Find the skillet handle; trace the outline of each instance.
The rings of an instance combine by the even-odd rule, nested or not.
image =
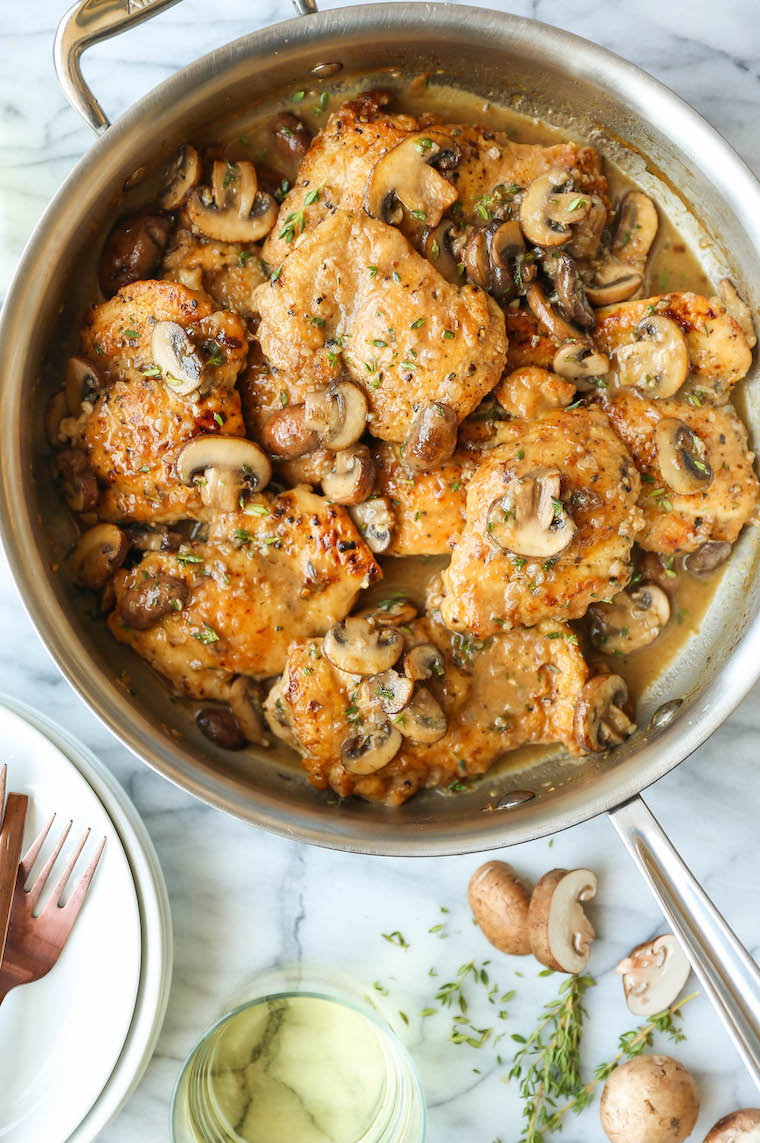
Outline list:
[[[760,970],[699,885],[641,798],[635,797],[609,813],[610,819],[663,911],[686,953],[699,980],[726,1028],[756,1085],[760,1088]]]

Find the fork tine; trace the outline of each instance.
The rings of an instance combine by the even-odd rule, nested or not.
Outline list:
[[[64,891],[67,883],[76,864],[84,846],[91,832],[89,827],[79,842],[75,847],[68,861],[43,910],[44,912],[57,906]]]
[[[36,904],[48,878],[55,862],[68,835],[73,823],[69,821],[50,855],[44,865],[28,894],[28,908],[33,909]],[[37,854],[39,851],[38,841],[42,845],[42,840],[38,837],[29,852],[37,847]],[[43,832],[46,833],[50,823]],[[24,864],[27,862],[25,857]]]
[[[105,836],[101,841],[91,861],[66,904],[62,909],[68,921],[68,931],[70,931],[81,907],[101,857],[106,844]]]
[[[20,864],[20,871],[23,877],[23,883],[25,883],[29,876],[51,827],[55,819],[56,814],[53,814],[24,855]]]

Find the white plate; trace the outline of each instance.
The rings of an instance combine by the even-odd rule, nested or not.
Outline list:
[[[9,788],[32,794],[27,840],[55,809],[59,813],[55,827],[73,817],[72,839],[90,825],[93,837],[83,858],[100,835],[108,838],[103,858],[72,934],[56,967],[40,982],[12,991],[0,1009],[0,1058],[3,1062],[3,1082],[0,1086],[0,1140],[4,1143],[90,1143],[120,1108],[144,1072],[159,1033],[167,1001],[171,961],[170,921],[165,887],[153,848],[134,809],[119,786],[88,751],[37,713],[5,697],[0,708],[0,734],[9,768]]]

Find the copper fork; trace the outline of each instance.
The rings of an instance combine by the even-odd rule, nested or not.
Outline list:
[[[12,988],[40,979],[48,973],[57,962],[81,908],[106,843],[103,837],[87,868],[65,904],[59,903],[90,833],[89,828],[75,847],[50,896],[37,917],[34,911],[71,828],[72,822],[67,824],[30,889],[26,890],[26,884],[55,818],[54,814],[40,832],[22,859],[18,869],[12,904],[9,930],[4,959],[0,968],[0,1005]]]

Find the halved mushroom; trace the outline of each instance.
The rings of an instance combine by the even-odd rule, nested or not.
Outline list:
[[[500,861],[490,861],[477,869],[470,879],[468,890],[468,900],[475,920],[482,933],[491,944],[504,953],[522,956],[529,955],[531,951],[528,920],[531,890],[510,865]]]
[[[196,187],[190,194],[186,209],[193,228],[208,237],[225,242],[257,242],[264,238],[274,226],[279,210],[276,200],[270,195],[258,191],[258,183],[254,165],[246,161],[231,163],[219,160],[213,164],[212,187]]]
[[[538,320],[547,330],[554,340],[560,343],[570,339],[578,339],[579,330],[568,322],[550,305],[543,288],[539,283],[533,281],[526,291],[526,299],[530,308]]]
[[[449,136],[437,130],[433,129],[410,135],[384,153],[375,165],[367,180],[364,195],[364,209],[370,216],[396,226],[403,220],[404,209],[415,218],[436,228],[443,214],[459,198],[458,189],[439,172],[453,170],[458,164],[461,154],[458,144]]]
[[[94,363],[84,356],[71,356],[67,362],[65,384],[66,407],[71,416],[78,416],[81,411],[81,406],[84,401],[94,402],[104,386],[104,380],[102,372]]]
[[[421,643],[411,648],[404,657],[404,672],[409,679],[415,681],[424,681],[434,677],[439,680],[443,678],[445,666],[445,659],[439,648],[432,643]]]
[[[333,471],[322,478],[322,489],[325,496],[336,503],[346,505],[357,505],[367,500],[374,486],[376,470],[368,449],[365,445],[356,445],[336,453]]]
[[[440,401],[431,401],[422,406],[413,419],[402,452],[404,463],[414,471],[430,470],[440,467],[451,457],[456,448],[458,423],[454,410],[448,405]]]
[[[170,613],[182,611],[187,601],[189,590],[186,584],[177,578],[164,573],[140,582],[125,592],[119,600],[118,608],[119,616],[126,627],[145,631]]]
[[[531,898],[528,914],[531,950],[538,961],[554,971],[576,974],[584,970],[588,962],[591,944],[595,936],[594,929],[584,912],[583,904],[596,896],[597,878],[589,869],[555,869],[545,874],[536,885]]]
[[[384,497],[373,497],[359,504],[349,507],[349,514],[361,536],[373,554],[381,554],[387,551],[391,544],[393,531],[395,526],[395,517],[389,500]]]
[[[732,282],[726,278],[722,278],[718,284],[718,291],[725,304],[727,312],[739,324],[745,335],[749,347],[753,348],[757,343],[757,337],[751,308],[740,296]]]
[[[91,510],[97,505],[100,493],[97,479],[93,471],[89,468],[86,454],[80,449],[71,448],[57,452],[53,462],[54,474],[61,479],[63,495],[69,508],[75,513],[85,513]]]
[[[191,439],[180,452],[176,461],[176,470],[181,482],[187,486],[198,484],[203,504],[227,512],[238,510],[242,497],[248,494],[261,491],[271,479],[271,464],[265,452],[256,444],[243,438],[203,434]]]
[[[619,303],[632,298],[642,286],[644,278],[642,272],[611,257],[596,269],[592,281],[585,284],[585,293],[592,305],[599,307]]]
[[[326,389],[313,391],[306,394],[304,421],[307,427],[317,432],[321,444],[330,451],[337,452],[347,449],[359,439],[365,430],[368,407],[366,395],[359,386],[348,380],[335,380]]]
[[[573,178],[566,171],[557,169],[535,179],[525,191],[519,209],[519,220],[525,237],[536,245],[549,247],[562,245],[571,238],[573,224],[579,223],[591,210],[591,196],[574,190]]]
[[[575,325],[587,330],[593,329],[596,323],[596,316],[588,301],[574,262],[570,255],[562,251],[555,256],[553,268],[553,278],[555,291],[559,302],[562,314]]]
[[[348,738],[343,744],[341,752],[341,761],[346,770],[356,775],[366,775],[384,768],[395,756],[402,744],[402,737],[398,729],[386,719],[375,723],[362,733]]]
[[[329,629],[323,640],[323,652],[327,659],[338,669],[357,676],[371,676],[380,674],[394,666],[403,651],[404,637],[393,627],[376,627],[364,618],[354,616],[347,618]]]
[[[667,594],[659,587],[651,583],[642,583],[633,590],[620,592],[609,602],[600,602],[592,604],[589,609],[591,621],[591,639],[600,649],[613,653],[630,654],[651,644],[670,620],[670,604]]]
[[[173,530],[163,525],[132,525],[126,530],[131,550],[143,552],[156,551],[177,551],[187,537],[182,532]]]
[[[594,259],[597,255],[600,243],[608,218],[608,209],[604,201],[598,195],[590,195],[590,209],[583,219],[573,225],[572,236],[564,248],[575,258],[586,260]]]
[[[677,494],[689,495],[704,492],[712,483],[713,471],[708,459],[704,442],[683,422],[675,418],[665,418],[656,425],[654,437],[659,467],[664,481]]]
[[[185,201],[192,190],[200,183],[202,175],[202,166],[199,154],[195,147],[188,144],[182,144],[179,148],[167,171],[167,180],[158,200],[162,209],[169,211],[177,210]]]
[[[521,556],[546,558],[558,555],[566,549],[575,535],[576,527],[559,498],[561,479],[559,471],[539,467],[524,476],[514,478],[508,482],[505,493],[490,504],[487,520],[487,536],[501,549]]]
[[[704,1143],[760,1143],[760,1108],[744,1108],[735,1111],[721,1118],[712,1128],[704,1139]]]
[[[662,1012],[675,1002],[685,985],[691,970],[689,962],[675,937],[671,934],[665,934],[638,946],[616,966],[615,972],[621,976],[627,1005],[630,1011],[636,1016],[650,1016]]]
[[[120,221],[109,234],[102,251],[99,267],[99,282],[104,295],[109,298],[123,287],[139,280],[150,279],[158,267],[167,245],[169,234],[169,220],[162,215],[139,212]]]
[[[579,391],[591,391],[600,387],[600,383],[609,370],[610,366],[609,358],[598,350],[590,339],[572,338],[563,343],[557,351],[552,362],[553,371],[561,377],[574,383]]]
[[[129,542],[124,532],[114,524],[101,523],[87,530],[80,538],[74,549],[70,559],[70,570],[73,582],[79,586],[93,591],[101,589],[124,561],[129,548]]]
[[[266,733],[260,691],[255,681],[240,674],[233,682],[230,687],[229,696],[230,707],[237,723],[245,736],[248,742],[266,747],[271,743]]]
[[[705,541],[694,551],[689,553],[684,557],[683,564],[685,570],[694,576],[699,577],[709,574],[723,564],[728,558],[731,552],[731,544],[724,541]]]
[[[403,736],[409,738],[412,742],[422,744],[431,744],[441,740],[446,734],[448,727],[448,721],[445,711],[427,688],[418,684],[415,687],[412,699],[394,721]]]
[[[393,669],[390,669],[370,679],[368,684],[371,698],[376,698],[384,712],[391,715],[397,714],[403,710],[412,698],[414,687],[413,682]]]
[[[634,341],[617,347],[613,352],[619,367],[618,381],[621,386],[639,388],[647,396],[655,399],[672,397],[685,381],[690,367],[688,348],[684,334],[676,322],[664,316],[655,314],[644,318],[637,326]]]
[[[436,227],[426,227],[423,233],[420,247],[423,254],[433,265],[447,282],[454,284],[462,283],[462,275],[459,268],[461,264],[456,248],[462,244],[463,234],[458,229],[454,221],[450,219],[443,219]]]
[[[271,414],[265,422],[261,431],[261,443],[270,455],[286,459],[295,459],[315,451],[319,445],[318,433],[308,425],[304,403],[288,406]]]
[[[195,392],[202,386],[205,375],[205,366],[195,346],[184,327],[173,321],[158,321],[153,327],[150,344],[153,362],[161,372],[163,381],[170,390],[179,396],[185,396]]]
[[[658,230],[658,217],[656,207],[651,199],[641,191],[628,191],[619,204],[611,249],[613,256],[622,262],[628,263],[642,270]]]
[[[636,725],[628,715],[628,687],[621,675],[601,674],[589,680],[584,686],[577,700],[574,715],[574,734],[579,745],[594,753],[619,745],[634,733]]]
[[[476,228],[471,234],[464,253],[464,263],[468,277],[474,284],[505,299],[512,298],[522,291],[523,283],[535,277],[535,262],[526,262],[526,245],[518,221],[496,219],[482,227]]]
[[[418,615],[418,608],[406,598],[401,597],[383,600],[378,604],[361,612],[360,616],[367,619],[376,626],[405,626],[412,622]]]

